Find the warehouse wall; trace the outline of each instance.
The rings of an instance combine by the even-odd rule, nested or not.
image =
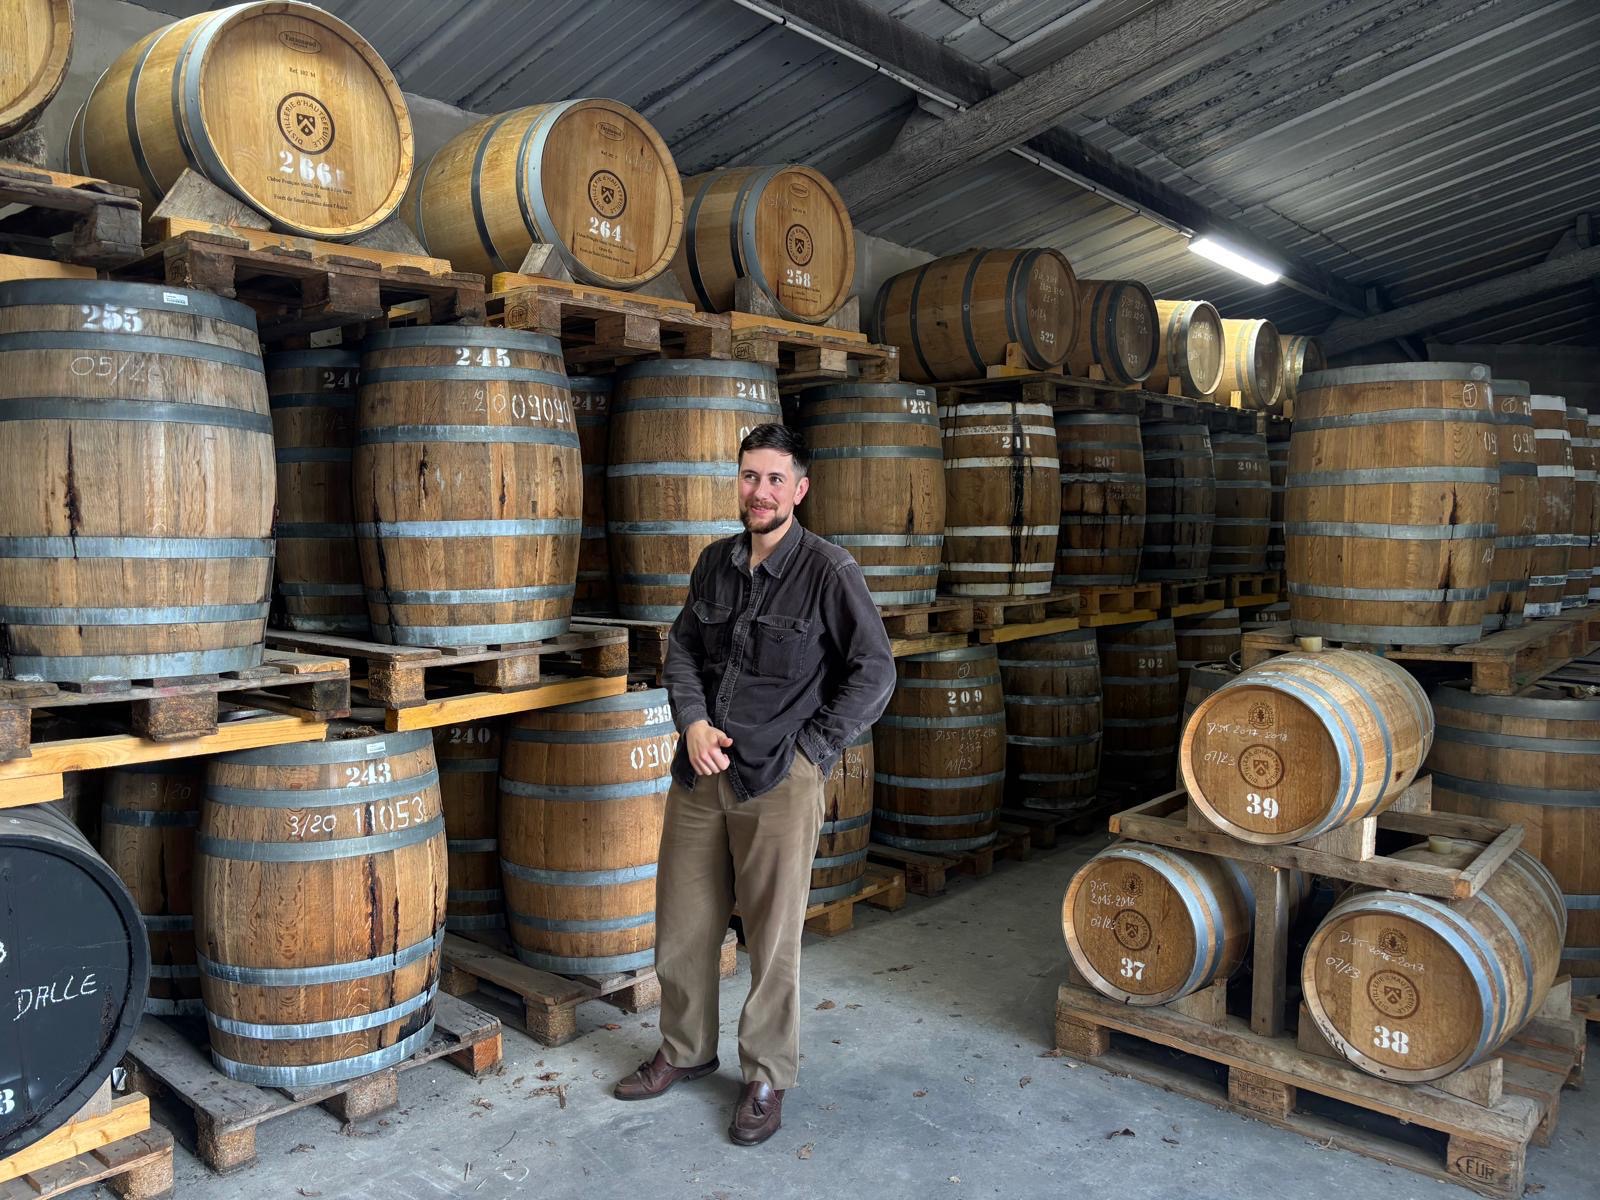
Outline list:
[[[1600,351],[1570,346],[1465,344],[1449,345],[1429,342],[1428,350],[1431,361],[1462,361],[1487,363],[1501,377],[1527,380],[1536,394],[1563,395],[1571,405],[1593,409],[1600,404]]]

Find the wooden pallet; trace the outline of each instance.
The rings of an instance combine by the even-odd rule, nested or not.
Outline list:
[[[485,312],[482,276],[454,272],[441,260],[175,217],[157,221],[164,238],[143,252],[143,257],[117,272],[117,278],[154,281],[207,291],[246,303],[256,311],[262,341],[275,341],[341,328],[354,339],[385,325],[391,308],[425,303],[431,323],[481,323]]]
[[[1210,431],[1246,434],[1265,434],[1264,413],[1242,408],[1219,397],[1217,401],[1199,404],[1198,418],[1205,423]]]
[[[1523,687],[1581,657],[1600,640],[1600,606],[1566,611],[1558,615],[1529,621],[1516,629],[1494,632],[1473,643],[1452,647],[1385,645],[1323,640],[1321,645],[1369,651],[1399,662],[1436,664],[1459,670],[1459,677],[1470,675],[1474,693],[1510,696]],[[1242,644],[1242,662],[1247,670],[1274,655],[1301,649],[1290,629],[1263,629],[1246,632]]]
[[[1164,581],[1159,584],[1161,592],[1160,609],[1173,610],[1171,616],[1195,615],[1201,607],[1214,605],[1213,612],[1225,606],[1227,597],[1227,583],[1222,577],[1199,580],[1179,581]]]
[[[1036,625],[1077,617],[1081,603],[1078,589],[1057,588],[1044,595],[1031,597],[976,599],[972,601],[972,626],[980,633],[980,640],[1012,640],[981,636],[1009,625]],[[1039,636],[1039,632],[1035,631],[1021,636]]]
[[[37,1146],[0,1163],[0,1200],[49,1200],[103,1185],[124,1200],[162,1200],[173,1193],[173,1140],[171,1134],[159,1125],[150,1127],[58,1160],[28,1168],[13,1175],[7,1169],[32,1155]],[[148,1126],[148,1102],[143,1096],[129,1097],[145,1109],[144,1123]]]
[[[98,278],[98,272],[94,267],[80,266],[46,259],[0,254],[0,283],[34,279],[68,279],[91,280]]]
[[[1105,615],[1144,612],[1150,613],[1148,619],[1155,619],[1157,609],[1161,608],[1161,587],[1153,582],[1125,585],[1082,585],[1075,587],[1079,597],[1079,617],[1088,625],[1086,618]]]
[[[870,382],[896,382],[899,378],[899,348],[871,343],[862,333],[741,312],[728,313],[731,329],[733,358],[772,366],[778,374],[779,388],[787,390],[853,377]]]
[[[515,957],[504,934],[485,930],[469,938],[453,933],[446,935],[441,990],[460,997],[478,991],[521,1006],[524,1032],[543,1045],[555,1047],[577,1037],[576,1010],[584,1002],[599,998],[632,1015],[656,1007],[660,1002],[660,984],[653,967],[601,976],[564,976],[526,965]],[[725,979],[737,970],[736,936],[730,929],[722,944],[719,974]]]
[[[1024,829],[1028,831],[1031,849],[1054,849],[1059,843],[1064,832],[1075,832],[1081,820],[1092,810],[1092,806],[1070,812],[1030,808],[1013,801],[999,809],[999,822],[1008,829]]]
[[[1283,588],[1282,572],[1270,571],[1264,573],[1238,574],[1223,576],[1226,587],[1226,599],[1228,606],[1238,608],[1261,606],[1279,602]]]
[[[350,668],[346,659],[268,649],[262,665],[214,675],[152,680],[109,680],[75,684],[0,679],[0,762],[31,757],[36,718],[47,714],[125,728],[135,737],[159,743],[184,742],[218,732],[219,697],[226,696],[308,720],[323,721],[348,715],[350,707]]]
[[[936,601],[922,604],[880,606],[878,610],[889,638],[916,638],[935,633],[969,633],[975,626],[975,601],[957,597],[939,597]]]
[[[1001,822],[999,834],[990,845],[978,849],[950,853],[906,850],[875,841],[869,843],[869,861],[901,869],[904,873],[906,890],[921,897],[937,895],[945,891],[950,875],[961,875],[982,878],[992,874],[996,858],[1027,860],[1032,854],[1031,830],[1021,825],[1011,825]]]
[[[1581,996],[1575,995],[1573,999],[1573,1011],[1575,1015],[1585,1020],[1600,1023],[1600,996],[1594,995],[1587,995]]]
[[[697,312],[689,302],[511,273],[494,274],[486,307],[488,324],[546,333],[561,339],[569,371],[601,372],[644,358],[731,358],[731,329],[727,316]]]
[[[0,210],[11,204],[26,206],[0,218],[0,253],[55,260],[91,267],[115,267],[141,256],[141,208],[138,190],[100,180],[56,172],[22,164],[0,162]]]
[[[808,906],[804,927],[807,932],[823,936],[834,936],[852,929],[856,905],[863,903],[888,911],[897,911],[906,905],[907,890],[905,873],[901,870],[868,863],[865,867],[863,888],[854,895]]]
[[[213,1172],[234,1171],[257,1161],[256,1130],[260,1124],[317,1103],[344,1122],[362,1121],[396,1106],[399,1098],[398,1074],[444,1057],[475,1078],[495,1069],[502,1057],[501,1021],[453,995],[440,994],[434,1000],[435,1030],[426,1047],[395,1066],[349,1081],[303,1088],[265,1088],[230,1079],[213,1066],[204,1044],[204,1024],[192,1019],[144,1018],[124,1061],[140,1090],[186,1109],[192,1115],[195,1153]]]
[[[1096,366],[1097,378],[1070,376],[1061,371],[1040,371],[1016,367],[990,368],[991,374],[983,378],[935,384],[939,406],[947,407],[968,399],[1002,399],[1034,404],[1043,404],[1059,411],[1112,411],[1136,413],[1140,411],[1138,392],[1107,381]]]

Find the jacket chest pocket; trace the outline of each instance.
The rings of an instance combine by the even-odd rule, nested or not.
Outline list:
[[[786,678],[794,676],[801,667],[808,644],[812,621],[803,619],[769,615],[755,618],[754,668],[757,674]]]
[[[731,607],[704,600],[694,600],[693,609],[701,627],[702,640],[708,663],[719,664],[726,660],[731,629]]]

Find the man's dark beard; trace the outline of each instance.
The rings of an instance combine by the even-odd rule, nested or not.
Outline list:
[[[752,533],[762,533],[769,532],[781,524],[788,515],[780,510],[774,510],[772,515],[768,522],[758,525],[752,523],[760,519],[751,510],[747,509],[741,512],[741,521],[746,531]]]

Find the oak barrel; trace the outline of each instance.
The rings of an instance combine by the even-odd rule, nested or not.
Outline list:
[[[1102,692],[1096,638],[1093,630],[1079,630],[1009,641],[998,650],[1006,717],[1007,794],[1025,807],[1053,811],[1070,811],[1089,806],[1097,794],[1102,736]]]
[[[1139,417],[1132,413],[1077,412],[1062,409],[1054,414],[1061,485],[1061,506],[1055,577],[1056,586],[1127,585],[1137,581],[1146,523],[1147,491]]]
[[[1054,420],[1050,405],[1016,401],[964,399],[940,409],[946,496],[940,589],[955,596],[982,597],[1042,595],[1051,592],[1060,522],[1060,484]]]
[[[1211,558],[1216,508],[1215,472],[1210,432],[1204,424],[1156,422],[1143,425],[1142,434],[1147,505],[1145,537],[1139,569],[1140,581],[1195,580],[1206,578]]]
[[[1574,466],[1574,495],[1573,518],[1569,540],[1569,558],[1566,587],[1562,602],[1563,609],[1586,606],[1593,563],[1590,541],[1590,528],[1596,490],[1596,471],[1590,455],[1587,435],[1588,425],[1588,411],[1582,407],[1568,406],[1565,419],[1571,440]]]
[[[360,357],[356,350],[333,348],[277,352],[264,359],[273,424],[279,501],[276,525],[275,585],[288,629],[368,637],[370,627],[357,547],[352,499],[352,463],[356,434],[356,404]]]
[[[315,238],[347,240],[373,229],[396,212],[412,175],[414,148],[409,108],[397,82],[375,49],[345,22],[314,5],[273,0],[201,12],[153,31],[121,55],[98,81],[74,124],[68,148],[68,164],[80,173],[138,187],[148,215],[188,168],[257,210],[283,231]]]
[[[1153,369],[1143,382],[1147,391],[1169,393],[1171,383],[1176,382],[1182,395],[1196,399],[1209,398],[1220,383],[1223,365],[1222,320],[1214,306],[1204,300],[1156,300],[1158,349]]]
[[[1292,409],[1298,397],[1300,380],[1304,375],[1319,372],[1328,367],[1319,341],[1314,336],[1279,334],[1281,351],[1283,383],[1281,408],[1292,415]]]
[[[446,895],[446,926],[454,932],[504,928],[506,903],[502,889],[498,840],[498,783],[502,746],[500,721],[477,721],[437,727],[432,732],[447,842],[448,889]]]
[[[569,973],[600,974],[648,967],[654,962],[657,859],[677,737],[665,689],[648,689],[529,713],[517,718],[506,731],[500,778],[500,854],[510,933],[518,959],[540,969]]]
[[[1242,632],[1239,608],[1229,608],[1206,614],[1174,619],[1180,694],[1187,696],[1192,671],[1201,664],[1225,662],[1240,654],[1242,647]]]
[[[354,491],[358,537],[372,629],[380,642],[436,646],[518,643],[551,638],[567,632],[573,602],[582,515],[581,455],[560,343],[547,335],[498,328],[428,326],[393,329],[372,335],[363,344]]]
[[[1097,631],[1103,699],[1102,779],[1111,784],[1164,785],[1173,778],[1178,741],[1181,704],[1174,623],[1170,618],[1129,625],[1102,627]]]
[[[1264,628],[1281,627],[1279,623],[1287,623],[1290,619],[1290,606],[1285,600],[1274,604],[1261,606],[1251,609],[1249,618],[1242,621],[1241,627],[1246,631]]]
[[[1527,617],[1553,616],[1560,613],[1566,589],[1576,498],[1576,479],[1570,432],[1566,423],[1566,405],[1564,397],[1534,394],[1529,399],[1534,428],[1537,474],[1537,523],[1529,565],[1529,575],[1524,612]]]
[[[1202,660],[1194,664],[1186,673],[1181,720],[1181,726],[1186,726],[1191,716],[1204,700],[1238,675],[1241,669],[1235,659]],[[1176,786],[1183,787],[1181,769],[1177,772]]]
[[[872,730],[868,728],[844,749],[824,785],[824,815],[812,867],[808,905],[820,904],[854,895],[863,889],[872,828],[874,757]]]
[[[66,77],[73,46],[74,24],[72,0],[0,0],[0,29],[4,30],[7,52],[0,60],[0,139],[27,128],[51,101]]]
[[[1255,574],[1266,572],[1272,508],[1271,473],[1266,439],[1261,435],[1218,431],[1210,434],[1215,477],[1215,518],[1208,572],[1212,575]]]
[[[1006,783],[1005,710],[996,648],[988,644],[896,658],[897,685],[885,712],[874,728],[874,791],[873,840],[907,850],[957,852],[985,847],[994,841]]]
[[[324,741],[229,753],[210,759],[195,858],[195,934],[213,1062],[227,1077],[263,1086],[302,1087],[354,1078],[401,1062],[426,1044],[433,1030],[433,1000],[438,987],[447,885],[446,839],[432,738],[427,730],[379,734],[365,727],[335,722]]]
[[[1284,356],[1279,334],[1271,322],[1259,319],[1237,320],[1224,319],[1222,323],[1224,343],[1223,369],[1216,393],[1221,404],[1228,405],[1234,392],[1239,394],[1240,404],[1244,409],[1276,413],[1282,411],[1284,390]]]
[[[201,1010],[199,973],[195,952],[192,879],[195,838],[205,780],[205,759],[188,758],[122,766],[105,773],[99,850],[127,886],[141,914],[148,941],[151,965],[146,1012],[162,1014],[197,1013]]]
[[[1266,434],[1270,488],[1269,529],[1266,561],[1268,570],[1281,572],[1286,564],[1285,520],[1291,428],[1287,421],[1269,422]]]
[[[975,250],[939,259],[889,278],[880,288],[874,306],[871,340],[899,347],[901,375],[919,383],[984,377],[988,366],[1006,364],[1010,346],[1020,362],[1037,371],[1058,367],[1071,351],[1078,327],[1078,283],[1067,258],[1052,248]]]
[[[946,520],[946,490],[939,420],[933,389],[897,383],[845,383],[809,389],[802,393],[798,426],[807,440],[812,486],[798,513],[806,528],[850,552],[860,564],[870,591],[878,605],[925,604],[935,600]]]
[[[1590,460],[1596,473],[1596,484],[1593,508],[1590,515],[1589,527],[1593,558],[1589,596],[1591,602],[1600,600],[1600,409],[1592,409],[1589,414],[1587,436],[1589,444]]]
[[[1565,921],[1560,892],[1550,873],[1525,851],[1516,850],[1472,898],[1446,900],[1395,891],[1357,890],[1337,903],[1310,938],[1301,972],[1304,1002],[1320,1031],[1346,1060],[1373,1075],[1408,1083],[1430,1081],[1489,1058],[1538,1011],[1556,975]],[[1403,861],[1460,869],[1485,848],[1479,843],[1437,837],[1391,855]]]
[[[613,99],[581,98],[524,107],[488,117],[448,140],[420,170],[405,203],[405,216],[431,253],[449,259],[458,270],[481,273],[518,272],[533,245],[549,245],[576,282],[623,289],[639,287],[667,269],[678,249],[684,226],[683,194],[673,157],[658,133],[638,112]]]
[[[1490,590],[1481,624],[1485,632],[1523,624],[1530,566],[1538,520],[1538,481],[1537,458],[1528,382],[1496,378],[1492,382],[1493,397],[1498,419],[1497,436],[1499,471],[1499,496]]]
[[[744,361],[665,359],[635,363],[617,374],[611,409],[610,457],[607,472],[607,516],[610,560],[617,611],[627,619],[673,621],[683,605],[692,569],[704,549],[718,539],[740,533],[737,480],[740,443],[753,427],[782,420],[775,370]]]
[[[80,280],[33,280],[0,285],[0,460],[0,616],[7,644],[6,674],[67,682],[190,676],[259,666],[270,587],[274,493],[272,429],[253,312],[245,306],[204,293],[160,286]]]
[[[6,1017],[0,1024],[0,1162],[69,1122],[109,1077],[131,1041],[142,1016],[149,975],[148,947],[138,908],[122,882],[70,821],[48,804],[0,810],[0,946],[5,947]]]
[[[1291,443],[1286,507],[1287,583],[1295,634],[1366,643],[1452,645],[1478,640],[1489,591],[1499,497],[1499,452],[1489,370],[1479,363],[1372,364],[1303,377]]]
[[[1099,367],[1108,381],[1131,386],[1143,382],[1155,368],[1161,339],[1161,320],[1154,297],[1142,283],[1130,280],[1100,280],[1080,279],[1077,331],[1065,364],[1070,374],[1083,378],[1090,377],[1092,367]]]
[[[1584,689],[1547,680],[1513,697],[1474,695],[1466,685],[1444,684],[1431,695],[1437,722],[1435,741],[1426,765],[1432,776],[1435,809],[1493,818],[1524,827],[1523,848],[1542,862],[1561,887],[1567,912],[1566,950],[1560,970],[1574,977],[1574,994],[1600,995],[1600,697]]]
[[[805,322],[825,322],[847,301],[853,281],[855,261],[853,228],[843,201],[826,176],[811,167],[793,164],[725,168],[682,180],[686,211],[684,233],[672,266],[685,294],[706,311],[725,312],[735,309],[736,282],[743,279],[770,301],[782,318]]]
[[[608,459],[609,417],[613,380],[611,376],[570,376],[569,383],[582,462],[583,482],[583,513],[573,612],[584,614],[607,614],[613,612],[613,597],[606,527],[606,471]]]
[[[1407,670],[1383,658],[1354,650],[1278,655],[1239,675],[1200,705],[1185,724],[1179,760],[1190,799],[1206,818],[1232,837],[1258,844],[1298,842],[1384,810],[1410,785],[1433,743],[1434,718],[1425,693]]]

